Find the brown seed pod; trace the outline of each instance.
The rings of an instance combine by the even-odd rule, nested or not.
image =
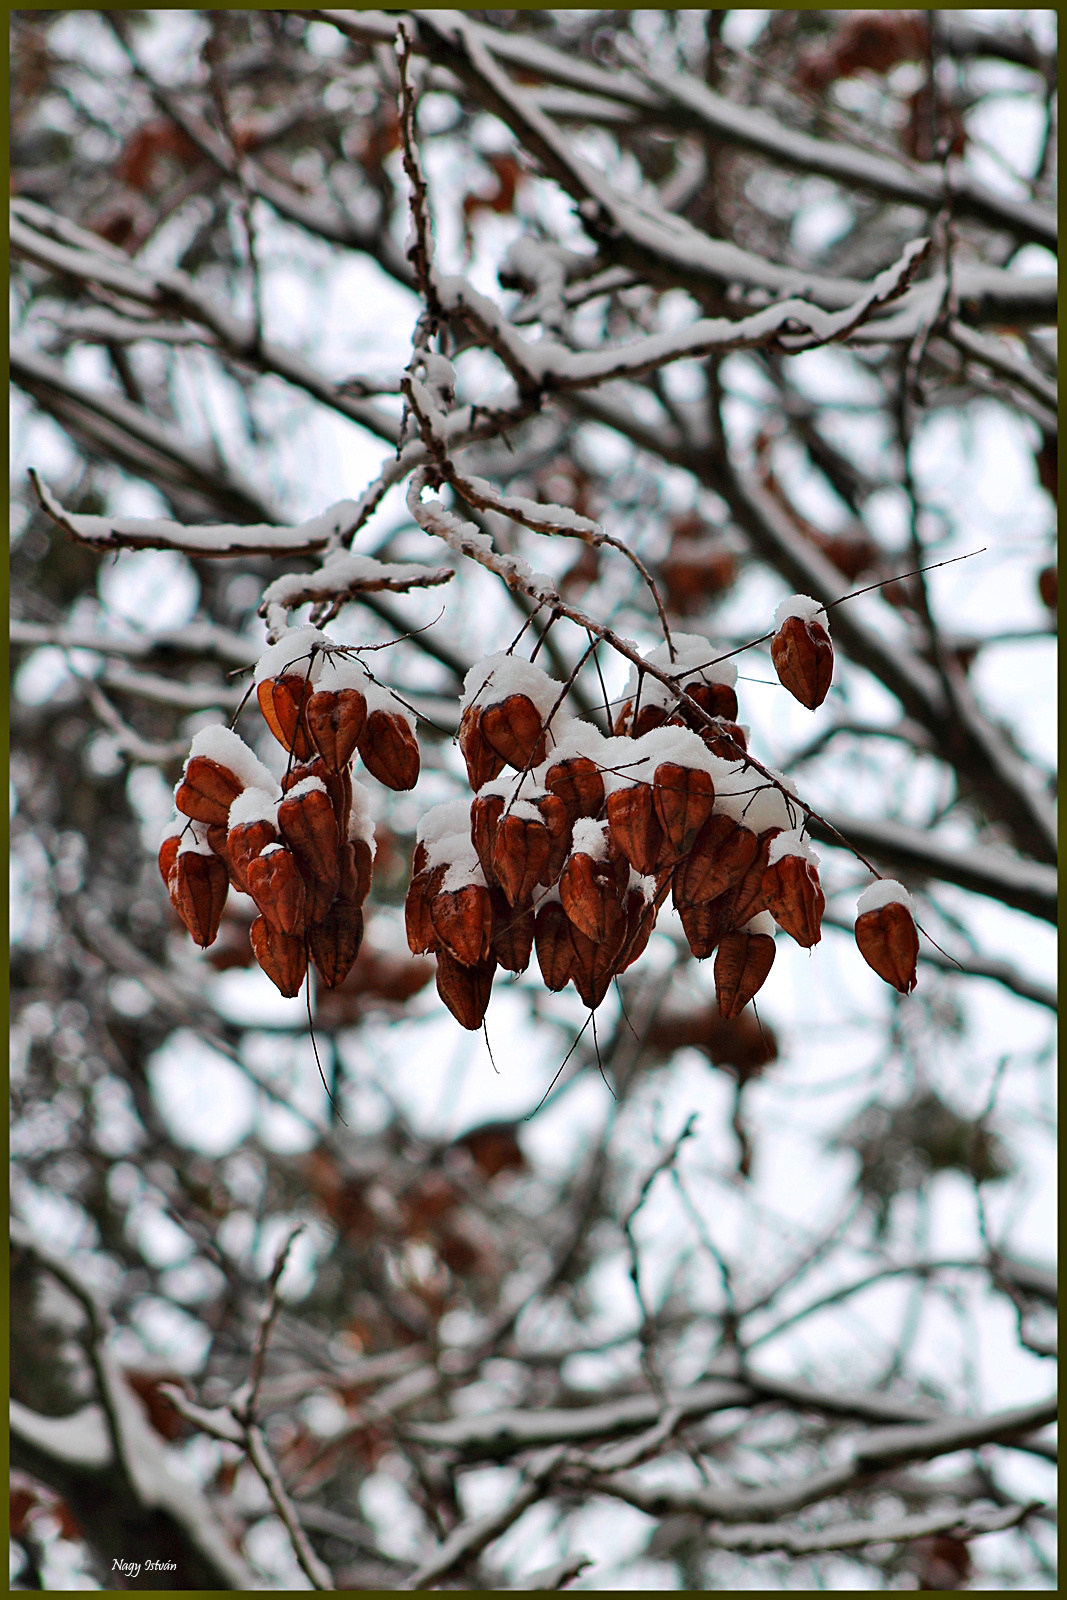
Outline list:
[[[497,887],[490,889],[492,916],[491,954],[506,971],[521,973],[527,969],[532,953],[534,937],[534,912],[530,904],[511,906],[502,890]]]
[[[175,794],[175,805],[178,810],[197,821],[213,825],[226,825],[230,806],[235,798],[243,792],[245,785],[229,768],[205,756],[198,755],[190,758],[186,765],[181,782]]]
[[[822,624],[797,616],[786,617],[771,643],[772,661],[780,682],[806,709],[815,710],[825,699],[833,677],[833,649],[828,632]]]
[[[759,848],[759,842],[756,834],[723,813],[709,817],[699,832],[687,857],[675,866],[673,884],[675,905],[706,903],[740,883],[755,859]]]
[[[292,753],[297,761],[306,761],[316,753],[306,722],[306,707],[313,691],[307,675],[302,673],[287,673],[261,681],[257,689],[257,696],[261,711],[271,731],[286,750]]]
[[[735,722],[719,719],[715,725],[705,725],[699,729],[700,736],[711,753],[724,760],[737,762],[747,751],[747,738],[743,727]]]
[[[613,929],[602,942],[590,939],[576,927],[572,927],[571,938],[574,951],[574,964],[572,972],[572,981],[584,1004],[593,1011],[601,1004],[615,975],[617,964],[623,952],[626,939],[626,918],[620,913]]]
[[[251,924],[250,935],[253,951],[261,968],[285,997],[292,998],[298,995],[307,971],[307,954],[304,940],[274,929],[264,917],[260,915]]]
[[[616,790],[608,796],[606,809],[612,839],[638,875],[652,875],[658,864],[666,840],[655,808],[652,785],[640,782]]]
[[[597,860],[583,851],[576,850],[570,856],[560,876],[559,890],[562,906],[572,924],[590,939],[597,942],[614,937],[616,926],[620,919],[625,920],[617,895],[617,881],[614,866],[605,859]]]
[[[410,790],[417,782],[420,770],[420,754],[416,736],[406,718],[401,714],[377,709],[369,712],[364,730],[358,742],[359,754],[368,771],[387,787],[396,791]]]
[[[426,868],[416,873],[409,886],[405,901],[405,929],[410,950],[414,955],[434,953],[439,947],[439,940],[435,930],[430,912],[430,906],[447,872],[447,862],[432,868]]]
[[[771,828],[759,834],[757,851],[751,865],[736,887],[735,921],[734,926],[742,926],[768,907],[765,875],[771,843],[783,829]]]
[[[167,885],[172,903],[196,944],[203,948],[212,944],[216,938],[229,887],[228,878],[224,864],[214,855],[202,854],[195,850],[184,850],[177,854],[175,866]]]
[[[802,855],[783,855],[765,870],[762,883],[763,898],[766,907],[779,925],[804,948],[811,948],[821,940],[821,919],[825,906],[825,899],[815,866]]]
[[[541,821],[506,812],[498,820],[492,844],[492,863],[494,875],[511,905],[516,905],[529,899],[533,889],[541,880],[547,864],[551,846],[551,840],[547,829]]]
[[[338,987],[348,975],[357,957],[363,938],[364,920],[362,911],[355,904],[337,899],[321,922],[309,930],[308,941],[312,960],[324,986],[330,989]]]
[[[856,919],[855,934],[857,945],[866,962],[886,982],[903,994],[909,994],[917,982],[918,935],[913,917],[907,906],[898,902],[891,902],[881,907],[863,913]]]
[[[715,958],[714,975],[719,1015],[726,1020],[735,1019],[760,989],[768,976],[775,957],[774,939],[772,934],[736,929],[722,935]]]
[[[158,855],[158,863],[161,876],[164,883],[169,888],[170,879],[174,872],[176,865],[178,852],[181,841],[179,834],[175,833],[165,837],[160,847]]]
[[[738,705],[735,689],[724,683],[713,683],[695,682],[684,685],[686,694],[710,716],[734,722],[738,714]],[[707,726],[684,700],[680,706],[688,724],[699,732]]]
[[[559,796],[549,793],[532,802],[542,817],[548,833],[550,842],[547,860],[538,881],[542,886],[551,887],[557,882],[571,848],[572,824],[565,802]]]
[[[230,886],[239,892],[247,892],[243,881],[237,874],[228,849],[228,830],[225,825],[207,825],[206,832],[207,843],[215,855],[224,864]]]
[[[472,882],[456,890],[439,890],[430,902],[430,915],[434,930],[443,947],[461,964],[472,967],[488,958],[492,927],[492,911],[488,888]]]
[[[660,852],[659,866],[673,865],[690,851],[702,827],[711,815],[715,797],[712,777],[703,770],[685,767],[673,762],[662,762],[655,769],[653,784],[653,797],[656,814],[664,833],[667,848]]]
[[[626,935],[622,953],[617,964],[617,970],[620,974],[637,961],[646,948],[657,919],[657,907],[655,901],[647,902],[640,889],[631,889],[627,892],[624,908],[626,919]]]
[[[278,830],[269,818],[258,818],[229,829],[226,836],[226,848],[233,875],[238,881],[238,885],[244,892],[249,893],[247,873],[251,861],[258,856],[267,845],[280,842]]]
[[[476,796],[471,803],[471,838],[487,883],[491,884],[496,881],[493,865],[493,844],[497,825],[504,809],[505,801],[502,795]]]
[[[595,762],[586,755],[568,758],[549,767],[544,780],[545,788],[562,802],[572,824],[582,817],[596,818],[603,808],[605,796],[603,777]]]
[[[336,819],[339,839],[346,837],[352,795],[350,770],[346,768],[339,773],[331,772],[320,756],[315,756],[309,762],[296,764],[282,777],[280,786],[286,794],[310,777],[317,778],[324,786]]]
[[[679,917],[693,956],[700,961],[709,957],[726,933],[730,932],[736,925],[735,912],[738,890],[731,889],[711,901],[697,905],[678,907]]]
[[[283,838],[297,859],[306,877],[318,884],[330,887],[331,895],[336,894],[340,879],[340,843],[335,813],[328,795],[323,789],[311,787],[305,789],[300,785],[288,792],[278,805],[278,824]]]
[[[575,953],[572,938],[572,926],[560,902],[552,901],[538,908],[535,919],[535,945],[539,967],[546,986],[551,991],[561,991],[571,979],[575,965]]]
[[[476,792],[498,776],[506,762],[487,741],[481,727],[482,707],[473,703],[465,710],[461,719],[458,735],[458,743],[466,764],[470,786]]]
[[[442,949],[437,952],[436,986],[440,997],[462,1027],[470,1031],[476,1031],[481,1028],[491,994],[496,962],[492,955],[473,965],[463,964],[453,959],[447,950]]]
[[[545,756],[545,736],[540,713],[526,694],[510,694],[499,703],[482,706],[481,731],[488,744],[504,761],[520,771],[527,767],[539,764]]]
[[[340,881],[338,891],[339,899],[361,907],[370,892],[373,876],[373,858],[369,844],[364,838],[346,840],[340,851]]]
[[[366,724],[367,706],[365,697],[357,688],[345,688],[316,690],[308,700],[306,710],[307,727],[313,742],[328,769],[332,772],[340,772],[350,762]]]
[[[267,922],[278,932],[296,936],[302,935],[307,924],[308,907],[305,880],[292,853],[284,847],[268,848],[249,862],[246,872],[249,893]]]

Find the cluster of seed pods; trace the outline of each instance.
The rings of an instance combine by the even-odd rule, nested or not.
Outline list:
[[[285,997],[298,994],[311,961],[326,988],[341,984],[355,961],[363,936],[363,905],[370,890],[375,846],[369,791],[351,775],[356,752],[368,771],[391,790],[410,790],[419,778],[420,758],[411,715],[389,691],[373,681],[359,662],[314,628],[300,628],[266,651],[257,666],[255,684],[260,711],[290,759],[280,784],[238,735],[222,726],[203,729],[195,736],[174,800],[179,816],[167,827],[159,853],[160,870],[175,908],[196,943],[205,948],[215,940],[230,886],[251,896],[259,912],[249,931],[255,959]]]

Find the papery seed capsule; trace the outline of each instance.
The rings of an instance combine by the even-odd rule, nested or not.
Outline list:
[[[430,902],[430,914],[434,930],[442,945],[459,963],[472,967],[488,958],[492,927],[492,912],[488,888],[472,883],[455,890],[440,890]]]
[[[630,736],[635,739],[641,738],[644,734],[667,723],[668,719],[668,712],[666,708],[653,704],[647,704],[639,707],[635,718],[631,719]]]
[[[492,955],[473,965],[463,964],[453,959],[447,950],[441,948],[437,955],[436,985],[440,997],[462,1027],[470,1031],[476,1031],[481,1028],[490,998],[496,962]]]
[[[596,818],[604,806],[605,793],[603,777],[595,762],[586,755],[566,759],[549,767],[544,779],[545,788],[562,802],[572,824],[582,817]]]
[[[417,782],[420,770],[420,754],[416,736],[406,718],[399,713],[377,709],[369,712],[364,730],[358,742],[359,754],[368,771],[384,785],[396,791],[404,791],[413,788]]]
[[[496,753],[517,770],[536,765],[545,758],[545,736],[540,713],[526,694],[510,694],[499,703],[482,706],[481,727],[484,738]]]
[[[740,883],[755,860],[759,847],[757,835],[728,816],[719,814],[709,817],[699,832],[687,857],[674,868],[673,890],[675,905],[706,903]]]
[[[226,837],[227,852],[234,877],[238,880],[238,885],[245,893],[249,893],[247,873],[251,861],[257,857],[267,845],[279,842],[279,831],[269,818],[258,818],[229,828]]]
[[[684,685],[687,695],[710,716],[735,722],[738,714],[738,704],[735,689],[724,683],[711,683],[695,682]],[[683,700],[682,710],[688,724],[699,732],[707,725],[701,720]]]
[[[178,810],[197,821],[213,825],[226,825],[230,806],[245,787],[241,779],[227,767],[206,756],[191,756],[186,764],[182,780],[175,793],[175,805]]]
[[[356,688],[347,687],[338,689],[320,689],[311,694],[306,707],[307,726],[313,742],[328,769],[333,772],[340,772],[350,762],[366,724],[367,704],[365,696]]]
[[[603,941],[596,941],[589,938],[576,927],[572,927],[571,937],[574,950],[572,981],[584,1004],[593,1011],[601,1004],[615,975],[617,963],[622,954],[626,936],[626,918],[620,914],[614,928]]]
[[[505,970],[520,974],[528,967],[532,952],[534,937],[534,914],[531,904],[511,906],[499,887],[490,889],[492,912],[491,954]]]
[[[496,882],[493,866],[493,844],[497,825],[504,809],[505,801],[502,795],[476,796],[471,803],[471,839],[488,885]]]
[[[438,891],[448,869],[445,862],[431,869],[425,869],[415,874],[409,886],[405,901],[405,928],[409,948],[414,955],[434,953],[439,947],[439,940],[433,925],[430,909],[431,902]]]
[[[202,948],[209,946],[216,938],[229,887],[228,878],[224,864],[214,854],[203,854],[193,848],[178,852],[174,870],[168,882],[168,890],[173,904],[195,943]]]
[[[246,892],[244,880],[236,870],[228,848],[228,828],[224,825],[213,825],[206,826],[206,837],[209,847],[225,868],[230,886],[240,892]]]
[[[577,849],[569,858],[559,878],[559,890],[562,906],[572,924],[589,938],[597,942],[614,935],[616,924],[623,915],[618,902],[615,870],[607,860],[597,860]]]
[[[180,834],[176,832],[165,837],[161,843],[158,855],[158,864],[163,883],[168,886],[175,869],[180,842]]]
[[[626,935],[622,953],[617,964],[617,971],[621,974],[637,961],[646,948],[657,919],[657,909],[655,901],[648,901],[640,889],[630,889],[627,894],[624,909],[626,920]]]
[[[918,935],[912,914],[907,905],[895,900],[876,908],[863,912],[856,918],[855,931],[857,945],[866,962],[886,982],[903,994],[909,994],[917,983]]]
[[[481,727],[482,709],[478,704],[472,704],[465,710],[461,719],[458,735],[458,743],[466,764],[470,786],[476,792],[498,776],[505,764],[504,758],[487,742]]]
[[[303,933],[307,924],[307,897],[305,880],[292,853],[283,847],[269,845],[249,862],[246,872],[249,893],[267,922],[280,933],[298,936]]]
[[[673,762],[662,762],[654,769],[653,796],[656,814],[663,830],[667,848],[661,851],[658,864],[662,866],[671,865],[689,852],[704,824],[711,815],[715,797],[712,777],[703,770],[685,767]]]
[[[736,1018],[763,985],[774,961],[775,949],[773,933],[747,929],[737,929],[724,934],[719,944],[715,959],[714,970],[717,1003],[720,1016],[727,1020]]]
[[[548,861],[551,843],[547,828],[542,822],[506,812],[498,820],[492,844],[492,865],[494,874],[510,904],[515,905],[527,900],[541,878]]]
[[[826,905],[815,864],[803,854],[778,854],[772,849],[770,862],[764,874],[762,887],[765,905],[778,924],[804,948],[811,948],[821,940],[821,918]]]
[[[319,780],[311,778],[293,788],[283,797],[278,807],[278,825],[283,838],[297,859],[305,876],[319,884],[330,886],[331,896],[337,892],[340,878],[339,837],[335,812],[325,789],[318,786]]]
[[[340,850],[340,880],[337,897],[358,907],[364,903],[371,889],[373,877],[373,858],[369,844],[364,838],[346,840]]]
[[[820,622],[796,614],[783,619],[771,645],[772,661],[780,682],[800,703],[810,710],[816,709],[826,698],[833,676],[833,650],[829,635]]]
[[[281,778],[281,789],[286,795],[310,778],[316,778],[323,785],[335,816],[339,838],[346,837],[348,819],[351,807],[351,775],[347,768],[339,773],[330,771],[320,756],[315,756],[309,762],[296,764]]]
[[[538,881],[542,886],[551,887],[557,882],[571,848],[572,824],[565,802],[556,794],[548,793],[533,802],[545,825],[549,836],[549,853]]]
[[[714,725],[705,725],[698,730],[703,741],[712,754],[724,760],[737,762],[747,751],[747,739],[744,728],[735,722],[719,719]]]
[[[261,681],[257,688],[257,697],[261,711],[271,731],[285,749],[293,754],[296,760],[305,761],[316,753],[306,722],[306,707],[313,691],[312,686],[306,673],[286,673]]]
[[[639,782],[614,791],[607,797],[607,815],[612,838],[636,872],[643,876],[652,874],[656,869],[665,841],[663,831],[656,812],[651,784]]]
[[[321,922],[309,930],[308,939],[312,961],[325,987],[336,988],[344,981],[357,958],[363,937],[364,920],[362,911],[355,904],[337,899]]]
[[[751,865],[736,887],[735,917],[734,926],[742,926],[768,907],[766,873],[770,849],[774,840],[782,830],[772,827],[759,835],[757,851]]]
[[[292,998],[298,995],[307,971],[307,954],[304,940],[279,931],[271,926],[264,916],[259,916],[251,923],[250,938],[256,959],[261,968],[285,997]]]
[[[535,917],[535,945],[539,967],[546,987],[553,992],[562,990],[570,980],[574,970],[575,954],[572,938],[572,926],[559,901],[550,901],[539,908]]]
[[[710,902],[678,908],[680,920],[692,953],[696,959],[703,960],[710,956],[725,934],[735,926],[734,912],[737,900],[737,889],[731,889]]]

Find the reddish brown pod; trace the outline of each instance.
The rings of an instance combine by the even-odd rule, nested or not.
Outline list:
[[[368,713],[367,692],[370,682],[358,660],[334,653],[325,662],[317,684],[307,700],[305,715],[309,734],[327,769],[338,774],[348,765],[364,732]]]
[[[463,964],[453,958],[446,949],[441,949],[437,955],[436,985],[440,997],[461,1026],[470,1031],[476,1031],[481,1028],[490,998],[497,961],[490,955],[472,965]]]
[[[562,990],[570,980],[575,969],[575,951],[572,939],[573,927],[559,900],[547,900],[538,908],[535,919],[535,947],[539,966],[545,986],[552,992]]]
[[[247,874],[248,891],[268,924],[279,933],[295,936],[302,935],[307,924],[308,903],[304,878],[292,853],[281,845],[269,844],[248,863]]]
[[[462,716],[458,734],[458,743],[466,764],[470,786],[476,793],[499,775],[505,764],[504,758],[487,741],[481,729],[482,709],[477,703],[467,707]]]
[[[594,760],[587,756],[572,756],[556,762],[549,766],[544,778],[545,788],[563,804],[570,822],[575,823],[582,817],[596,818],[604,806],[605,792],[603,777]]]
[[[825,901],[817,870],[818,858],[797,832],[781,832],[771,843],[762,883],[764,904],[779,925],[804,948],[811,948],[821,940],[821,922]]]
[[[547,828],[533,807],[521,801],[511,811],[505,810],[497,821],[491,851],[491,862],[494,876],[512,907],[526,901],[537,884],[542,881],[548,862],[552,842]]]
[[[440,943],[434,927],[430,909],[432,901],[439,889],[448,869],[446,863],[441,863],[431,869],[426,868],[414,875],[408,889],[405,901],[405,928],[409,948],[414,955],[434,953],[438,948]]]
[[[229,881],[225,866],[207,847],[189,836],[179,847],[167,885],[172,903],[196,944],[203,949],[213,943],[217,935],[229,887]]]
[[[281,932],[271,926],[264,916],[259,916],[251,924],[250,935],[253,951],[261,968],[285,997],[293,998],[298,995],[307,972],[307,953],[304,939]]]
[[[675,904],[697,905],[708,902],[740,883],[756,858],[759,848],[758,835],[726,814],[717,814],[709,817],[698,833],[689,853],[675,868],[673,884]]]
[[[773,964],[775,953],[772,918],[767,913],[763,913],[744,928],[731,930],[722,936],[715,958],[714,971],[717,1004],[720,1016],[727,1020],[735,1019],[764,984]]]
[[[226,852],[233,876],[242,890],[249,894],[247,873],[252,860],[258,856],[267,845],[279,843],[280,837],[277,822],[277,801],[267,790],[247,789],[231,805],[226,836]]]
[[[669,849],[660,851],[659,866],[672,865],[689,852],[702,828],[711,815],[715,797],[713,780],[706,771],[669,761],[660,763],[655,770],[653,784],[654,807]]]
[[[472,787],[479,790],[499,772],[505,762],[520,771],[538,764],[545,758],[548,736],[548,723],[563,689],[534,664],[515,655],[501,653],[489,656],[472,668],[465,678],[459,741],[465,758]]]
[[[909,994],[916,984],[919,941],[910,897],[900,884],[890,880],[879,880],[860,896],[855,932],[858,947],[865,960],[879,976],[902,994]]]
[[[467,966],[474,966],[488,958],[492,929],[492,908],[488,889],[484,884],[471,882],[454,889],[441,888],[429,903],[430,916],[434,931],[440,943],[455,961]]]
[[[308,941],[311,958],[325,988],[333,989],[343,983],[355,962],[361,946],[364,932],[364,917],[358,906],[337,898],[322,920],[308,931]]]
[[[393,709],[385,705],[372,706],[368,699],[368,712],[365,726],[358,742],[359,755],[368,771],[385,786],[395,791],[405,791],[414,787],[418,780],[421,763],[418,742],[409,717],[402,709]],[[397,708],[399,704],[390,694],[389,698]]]
[[[620,905],[618,877],[614,863],[609,860],[606,832],[601,824],[583,818],[574,829],[574,847],[559,878],[559,894],[564,911],[573,926],[594,942],[614,939],[619,922],[626,923],[625,913]]]
[[[533,702],[527,695],[519,693],[507,696],[502,702],[487,705],[483,708],[481,722],[483,736],[492,749],[517,771],[538,764],[545,756],[545,737],[541,714]]]
[[[340,842],[335,812],[322,781],[316,778],[307,778],[287,792],[278,805],[278,825],[283,838],[298,862],[305,878],[329,892],[327,903],[337,891],[340,879]]]
[[[607,798],[606,810],[612,839],[637,874],[645,876],[655,873],[666,840],[657,812],[651,783],[637,782],[614,790]]]
[[[794,596],[778,607],[775,616],[776,632],[771,645],[772,660],[780,682],[807,709],[814,710],[824,701],[832,681],[834,660],[832,646],[826,625],[826,611],[807,596]]]

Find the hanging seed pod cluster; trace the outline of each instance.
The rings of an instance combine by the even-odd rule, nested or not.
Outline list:
[[[411,951],[436,954],[438,993],[464,1028],[481,1027],[497,967],[522,973],[534,956],[550,991],[572,983],[586,1006],[596,1009],[611,983],[644,951],[661,907],[670,895],[695,958],[716,956],[714,972],[720,1013],[735,1018],[764,983],[773,961],[775,924],[806,948],[818,943],[824,902],[814,853],[798,829],[803,813],[790,802],[788,782],[771,783],[746,761],[747,730],[737,723],[736,670],[702,637],[674,635],[674,653],[660,646],[645,659],[671,676],[674,688],[634,668],[610,739],[580,721],[558,715],[564,688],[528,662],[506,655],[490,657],[467,675],[458,736],[474,798],[434,808],[420,824],[405,915]],[[784,670],[795,679],[796,660],[809,646],[801,640]],[[825,630],[815,622],[811,648],[821,650]],[[787,633],[794,619],[807,626],[802,606],[784,621]]]
[[[352,774],[357,753],[367,771],[391,790],[410,790],[418,780],[420,761],[412,715],[390,691],[373,682],[357,659],[341,652],[326,635],[311,627],[295,629],[264,653],[256,667],[255,688],[260,712],[290,759],[280,784],[234,731],[212,726],[196,734],[174,800],[179,816],[167,827],[159,854],[160,870],[174,906],[195,942],[203,948],[214,942],[230,885],[253,898],[259,913],[249,929],[255,960],[285,997],[298,995],[311,961],[326,988],[340,985],[356,960],[363,934],[363,906],[371,886],[375,845],[369,792]]]

